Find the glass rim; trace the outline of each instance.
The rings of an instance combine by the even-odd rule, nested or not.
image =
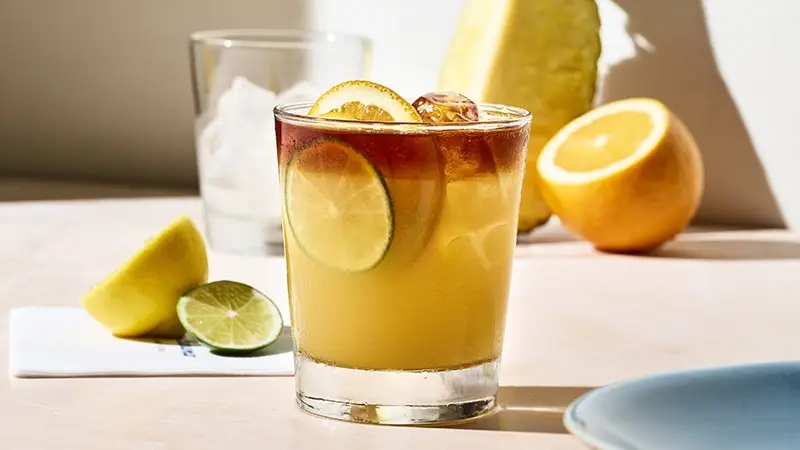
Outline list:
[[[352,33],[333,31],[293,29],[218,29],[197,31],[190,34],[189,39],[192,44],[199,44],[216,47],[261,48],[307,49],[320,45],[331,45],[343,43],[357,44],[363,46],[370,46],[372,41],[368,37]]]
[[[295,125],[305,125],[320,128],[327,128],[339,131],[355,131],[370,132],[381,131],[411,134],[430,132],[478,130],[482,131],[515,128],[522,127],[530,123],[533,115],[528,110],[518,107],[500,104],[488,103],[477,103],[479,109],[502,117],[472,122],[442,122],[438,123],[426,122],[399,122],[357,121],[331,118],[313,117],[295,111],[311,109],[315,101],[303,101],[276,105],[273,110],[276,119]]]

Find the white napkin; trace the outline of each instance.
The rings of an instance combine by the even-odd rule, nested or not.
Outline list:
[[[177,340],[163,339],[124,339],[114,337],[81,308],[28,307],[11,310],[9,332],[9,366],[11,374],[16,377],[39,378],[112,376],[229,375],[290,376],[294,373],[292,346],[289,328],[285,327],[278,341],[260,352],[245,356],[222,356],[212,353],[209,349],[190,339]]]

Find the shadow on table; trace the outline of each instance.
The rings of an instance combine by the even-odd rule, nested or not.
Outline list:
[[[571,402],[593,388],[587,387],[512,386],[501,386],[498,393],[498,402],[500,406],[498,412],[473,422],[457,425],[450,428],[466,429],[540,433],[566,434],[567,430],[563,426],[562,419],[564,411]]]
[[[545,225],[544,227],[527,232],[518,234],[516,241],[517,245],[544,244],[558,243],[573,242],[579,240],[576,236],[560,226],[555,226]]]
[[[706,240],[698,239],[696,240],[682,240],[669,243],[659,249],[644,254],[641,256],[682,259],[719,260],[771,260],[800,259],[800,242],[785,240]]]
[[[249,358],[273,355],[285,353],[293,351],[293,344],[290,326],[284,326],[277,340],[265,348],[253,352],[233,353],[222,353],[212,350],[211,353],[226,357]],[[186,337],[178,339],[158,338],[120,338],[132,341],[146,343],[156,345],[179,346],[187,352],[196,347],[201,347],[204,345],[194,338],[187,335]]]
[[[549,226],[548,226],[525,233],[518,233],[516,240],[517,246],[525,246],[539,244],[553,244],[575,242],[585,242],[581,238],[559,225]],[[681,232],[681,236],[695,236],[712,232],[739,231],[750,228],[717,225],[715,226],[703,225],[705,226],[690,226]],[[757,230],[763,228],[753,228]]]
[[[252,352],[237,354],[221,354],[213,350],[211,353],[220,355],[220,356],[244,358],[259,357],[291,352],[293,351],[293,343],[291,334],[291,330],[289,326],[284,326],[279,337],[276,341],[265,348]]]

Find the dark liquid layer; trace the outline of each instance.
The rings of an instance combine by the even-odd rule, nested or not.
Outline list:
[[[528,134],[528,130],[522,127],[494,130],[445,131],[422,134],[378,132],[353,132],[294,125],[276,120],[276,126],[280,165],[285,167],[294,152],[322,139],[340,141],[356,149],[366,156],[385,178],[415,178],[444,172],[446,179],[455,179],[485,173],[494,173],[514,168],[523,163]],[[304,167],[313,170],[331,170],[335,165],[335,161],[320,159],[318,167]]]

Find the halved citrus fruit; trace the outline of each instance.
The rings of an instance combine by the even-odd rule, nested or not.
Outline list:
[[[277,340],[283,328],[283,320],[279,309],[267,296],[250,286],[236,282],[223,280],[201,285],[183,295],[177,303],[177,314],[184,327],[202,343],[220,352],[235,353],[259,350],[271,344]]]
[[[380,84],[364,80],[351,80],[336,85],[323,94],[315,103],[309,111],[309,116],[366,121],[391,122],[422,122],[421,117],[413,106],[394,91]]]
[[[566,227],[590,242],[598,249],[612,251],[642,251],[658,246],[674,237],[687,225],[696,212],[703,190],[703,168],[701,156],[694,140],[684,124],[661,103],[654,99],[636,98],[609,103],[583,115],[568,124],[546,144],[537,162],[547,202]]]
[[[360,152],[346,143],[330,139],[320,139],[294,151],[286,169],[285,180],[285,205],[289,226],[297,243],[308,256],[317,261],[336,269],[355,272],[371,269],[383,259],[391,244],[394,233],[393,206],[385,180],[369,160]]]
[[[202,235],[188,216],[180,216],[145,243],[139,251],[112,273],[102,280],[81,298],[81,304],[91,316],[116,336],[129,337],[144,336],[181,337],[185,332],[178,319],[176,305],[180,296],[188,290],[206,282],[208,271],[208,264],[205,244]]]

